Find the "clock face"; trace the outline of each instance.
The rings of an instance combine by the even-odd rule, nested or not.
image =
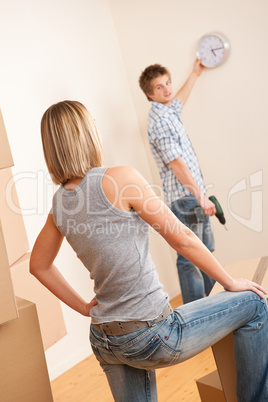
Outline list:
[[[222,63],[226,52],[226,44],[223,39],[219,36],[215,34],[208,34],[201,38],[198,48],[197,57],[202,60],[202,64],[206,67],[212,68],[217,66]]]

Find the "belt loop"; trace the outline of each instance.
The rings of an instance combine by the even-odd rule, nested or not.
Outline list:
[[[109,346],[108,343],[109,341],[105,332],[103,328],[103,324],[100,324],[100,328],[102,333],[105,346],[106,349],[109,350]]]
[[[150,320],[152,321],[147,321],[148,327],[151,327],[156,325],[155,320]]]

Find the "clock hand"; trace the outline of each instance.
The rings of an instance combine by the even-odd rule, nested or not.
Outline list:
[[[212,52],[215,57],[216,55],[214,51],[216,49],[211,49]]]
[[[223,46],[218,48],[212,49],[211,49],[214,54],[215,49],[216,50],[219,50],[225,48]]]

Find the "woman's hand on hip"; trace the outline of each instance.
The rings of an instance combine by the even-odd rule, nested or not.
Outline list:
[[[83,315],[87,316],[91,316],[90,315],[91,308],[98,304],[98,302],[95,296],[90,302],[86,304],[86,313]]]

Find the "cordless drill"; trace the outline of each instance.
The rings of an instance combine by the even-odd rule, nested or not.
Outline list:
[[[216,208],[216,213],[215,215],[218,219],[220,223],[224,225],[224,226],[227,231],[227,227],[225,226],[226,220],[224,216],[223,210],[222,210],[221,206],[215,196],[210,196],[209,199],[212,203],[213,202]],[[193,209],[193,210],[199,223],[204,222],[205,217],[204,214],[203,208],[200,206],[198,206]]]
[[[210,196],[209,198],[211,202],[213,202],[216,208],[216,214],[215,214],[218,219],[220,223],[224,225],[226,230],[227,230],[226,225],[225,227],[226,220],[224,216],[223,210],[222,210],[221,206],[215,196]]]

